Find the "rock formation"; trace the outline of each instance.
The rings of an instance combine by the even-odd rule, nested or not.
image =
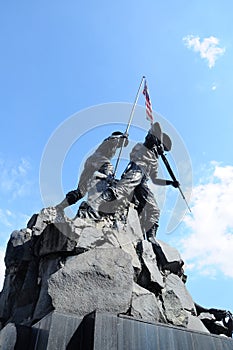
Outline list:
[[[207,333],[224,334],[231,337],[231,320],[230,314],[223,310],[205,309],[194,303],[185,285],[186,277],[182,268],[178,274],[171,270],[161,270],[159,266],[151,244],[143,238],[137,213],[131,206],[126,221],[119,221],[112,227],[111,222],[104,220],[97,223],[91,220],[76,218],[72,220],[58,212],[52,207],[44,209],[38,214],[33,215],[26,228],[12,233],[8,243],[5,257],[6,271],[3,289],[0,295],[0,313],[1,327],[11,324],[31,326],[53,311],[68,315],[75,315],[82,317],[94,311],[101,312],[106,312],[116,315],[124,315],[150,322],[160,322]],[[168,262],[181,259],[179,252],[160,240],[160,244]]]

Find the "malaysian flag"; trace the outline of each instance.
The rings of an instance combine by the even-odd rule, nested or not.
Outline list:
[[[147,85],[146,80],[145,80],[143,92],[144,95],[146,100],[145,102],[146,108],[146,118],[150,121],[151,125],[154,123],[153,113],[152,110],[152,106],[150,98],[148,89]]]

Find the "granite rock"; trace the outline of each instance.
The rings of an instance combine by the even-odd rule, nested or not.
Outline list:
[[[8,243],[5,257],[6,273],[3,289],[0,295],[0,316],[1,328],[12,322],[25,328],[30,326],[41,319],[52,311],[70,315],[74,314],[81,318],[94,310],[116,314],[123,314],[151,322],[159,322],[166,323],[195,330],[231,336],[231,313],[223,310],[206,309],[194,303],[183,281],[182,274],[175,271],[162,270],[158,263],[151,243],[143,239],[137,212],[129,206],[128,215],[124,220],[112,221],[108,218],[97,222],[87,219],[76,218],[72,221],[63,212],[57,212],[56,207],[45,208],[38,214],[34,214],[27,224],[27,228],[12,233]],[[158,241],[168,262],[179,261],[181,257],[178,251],[162,241]],[[4,332],[15,332],[11,325]]]
[[[182,306],[180,300],[173,290],[168,290],[163,293],[163,303],[165,311],[165,315],[168,322],[174,325],[178,326],[187,327],[188,323],[188,317],[186,312]]]
[[[181,260],[181,256],[177,249],[173,247],[165,242],[160,240],[157,240],[161,247],[165,255],[168,262],[177,261]]]
[[[15,324],[11,323],[9,323],[1,330],[0,335],[0,349],[5,350],[12,350],[16,347],[15,346],[17,339],[17,330]]]
[[[51,298],[54,309],[59,312],[68,313],[74,313],[78,315],[84,315],[95,310],[116,313],[126,313],[130,306],[133,284],[134,273],[130,256],[119,248],[100,248],[98,249],[89,251],[77,256],[69,257],[66,261],[64,267],[52,275],[48,281],[48,292]]]
[[[131,306],[131,310],[130,314],[135,317],[138,318],[145,320],[145,321],[158,322],[166,323],[166,319],[164,315],[161,302],[157,299],[155,295],[144,288],[135,283],[134,282],[133,288],[132,301]]]
[[[142,260],[149,273],[150,278],[150,282],[154,283],[158,285],[158,289],[163,288],[164,288],[165,284],[164,283],[163,277],[158,267],[156,257],[153,250],[152,245],[151,243],[143,239],[142,244]]]
[[[206,327],[205,327],[203,323],[196,315],[192,315],[191,313],[187,311],[186,313],[188,317],[188,320],[187,329],[203,332],[208,333],[210,333]]]
[[[166,291],[173,291],[179,299],[183,309],[184,309],[193,313],[194,314],[196,314],[196,311],[194,303],[190,294],[187,289],[185,285],[182,281],[181,278],[174,274],[169,274],[166,278],[165,287]]]

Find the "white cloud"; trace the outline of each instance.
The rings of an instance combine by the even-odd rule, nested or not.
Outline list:
[[[213,82],[211,89],[213,91],[215,91],[217,89],[217,85],[214,83]]]
[[[9,227],[11,226],[10,217],[11,219],[12,213],[8,210],[0,209],[0,224],[5,225],[3,226]]]
[[[232,258],[233,246],[233,211],[232,207],[233,193],[233,166],[221,166],[212,162],[212,171],[206,184],[200,184],[193,189],[193,196],[192,215],[186,217],[184,221],[186,227],[191,233],[180,241],[182,254],[189,268],[194,271],[195,270],[200,274],[213,276],[220,272],[224,275],[233,278],[233,262]]]
[[[207,60],[208,66],[210,68],[214,67],[217,58],[225,53],[225,48],[220,48],[222,47],[218,46],[219,43],[219,39],[213,36],[212,36],[205,38],[201,41],[199,36],[189,35],[185,37],[184,36],[183,41],[186,47],[200,53],[200,57],[206,60]]]
[[[13,163],[0,159],[0,192],[14,199],[18,197],[26,195],[29,191],[31,186],[30,181],[28,181],[28,172],[30,169],[30,164],[26,159],[22,158],[17,163]]]

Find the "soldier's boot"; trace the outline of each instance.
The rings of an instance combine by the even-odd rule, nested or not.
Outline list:
[[[165,255],[162,250],[161,246],[159,244],[156,240],[155,237],[158,229],[158,225],[156,224],[154,224],[146,233],[146,237],[147,239],[152,245],[153,250],[156,256],[157,262],[160,269],[168,262]]]

